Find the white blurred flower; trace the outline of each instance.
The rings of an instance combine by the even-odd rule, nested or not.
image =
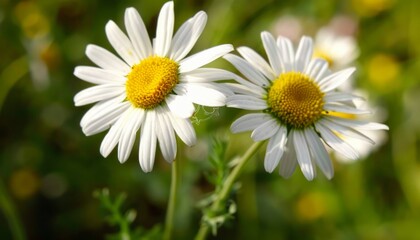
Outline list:
[[[339,70],[349,66],[353,64],[353,63],[359,55],[359,50],[356,41],[354,37],[349,35],[340,35],[331,28],[321,28],[317,33],[315,37],[314,48],[314,57],[322,58],[328,62],[331,69],[335,70]]]

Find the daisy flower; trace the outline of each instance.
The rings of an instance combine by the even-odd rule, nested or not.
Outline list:
[[[100,146],[100,153],[106,158],[118,143],[118,158],[121,163],[125,162],[130,155],[138,131],[140,132],[139,157],[140,165],[144,172],[150,172],[154,164],[157,143],[165,160],[171,163],[175,158],[177,149],[176,142],[176,134],[188,146],[194,145],[196,141],[196,135],[190,120],[195,108],[193,104],[216,107],[225,105],[226,95],[231,94],[230,90],[216,84],[215,80],[231,79],[231,74],[226,71],[214,68],[201,68],[205,65],[233,50],[231,44],[221,45],[200,52],[185,58],[192,48],[203,31],[207,18],[206,12],[201,11],[184,23],[173,36],[174,18],[174,7],[173,2],[167,2],[161,9],[157,23],[156,38],[151,41],[141,17],[133,7],[125,10],[125,25],[128,36],[112,21],[107,22],[105,29],[107,37],[112,46],[121,58],[101,47],[94,45],[87,45],[86,56],[99,67],[83,66],[76,67],[74,73],[78,78],[97,85],[81,91],[74,98],[75,105],[79,106],[96,103],[83,117],[80,124],[84,133],[89,136],[109,129]]]
[[[298,164],[307,180],[312,180],[316,175],[316,164],[328,179],[333,177],[334,170],[324,143],[341,154],[351,159],[359,159],[359,153],[347,142],[347,137],[357,138],[369,143],[374,142],[363,133],[364,130],[375,130],[388,129],[387,125],[343,118],[329,114],[335,112],[346,113],[358,115],[370,112],[351,106],[347,102],[360,98],[351,94],[337,91],[337,87],[348,79],[355,69],[350,68],[334,73],[328,72],[328,63],[321,59],[311,59],[313,52],[312,38],[302,37],[296,52],[290,40],[284,37],[274,38],[268,31],[261,34],[263,45],[268,57],[269,63],[249,47],[241,47],[237,49],[243,58],[232,54],[227,54],[224,58],[234,65],[247,79],[235,75],[236,83],[228,84],[237,94],[228,97],[226,106],[249,110],[255,110],[260,112],[247,114],[234,121],[230,129],[234,133],[252,130],[251,138],[255,141],[268,140],[264,163],[266,171],[271,172],[280,164],[279,173],[286,178],[291,176]]]
[[[314,57],[321,58],[325,60],[329,63],[330,68],[335,69],[342,69],[349,66],[353,62],[354,62],[359,55],[359,51],[356,40],[352,36],[348,35],[340,35],[333,30],[329,28],[321,28],[317,33],[315,37],[314,44]]]

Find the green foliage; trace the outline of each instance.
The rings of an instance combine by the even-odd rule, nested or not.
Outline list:
[[[118,195],[113,199],[110,195],[109,189],[103,188],[105,189],[97,190],[92,194],[100,201],[101,206],[105,213],[105,219],[111,226],[115,226],[119,228],[119,232],[114,234],[107,235],[106,238],[108,240],[129,240],[133,239],[146,240],[156,240],[161,239],[161,229],[160,225],[155,225],[151,230],[146,230],[141,227],[140,226],[133,230],[130,229],[130,225],[135,221],[137,214],[136,210],[131,209],[123,213],[122,206],[126,198],[126,194],[122,193]]]

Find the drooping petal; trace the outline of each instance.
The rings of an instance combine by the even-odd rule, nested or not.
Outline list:
[[[308,143],[306,142],[304,133],[300,130],[291,130],[293,131],[289,134],[293,134],[293,138],[294,148],[296,151],[297,160],[300,166],[301,170],[304,175],[306,179],[310,181],[314,179],[315,175],[315,170],[312,164],[309,149]]]
[[[160,149],[165,160],[170,163],[175,159],[177,151],[176,139],[175,137],[174,130],[171,124],[166,112],[161,107],[157,108],[157,126],[156,131]]]
[[[139,156],[139,162],[141,167],[143,171],[147,173],[152,171],[155,159],[156,147],[157,138],[156,133],[156,114],[154,110],[149,110],[145,112],[145,119],[143,124],[142,124],[140,137]]]
[[[274,131],[274,135],[269,141],[267,147],[267,149],[264,161],[264,166],[266,171],[270,173],[274,171],[274,170],[277,166],[285,150],[285,145],[287,141],[287,129],[284,127],[280,127],[275,133]]]
[[[297,164],[296,150],[295,150],[293,142],[293,135],[289,134],[286,145],[286,148],[280,161],[279,168],[279,174],[285,178],[290,178],[294,172],[296,168]]]
[[[318,166],[327,178],[330,179],[333,177],[334,173],[334,169],[328,153],[326,150],[324,145],[316,134],[314,130],[312,129],[305,129],[304,134],[309,147],[310,151],[311,154]]]
[[[135,140],[138,131],[143,121],[144,117],[144,110],[139,108],[133,108],[133,112],[129,119],[124,127],[120,136],[118,147],[118,158],[120,162],[120,163],[124,163],[129,157],[131,153]]]

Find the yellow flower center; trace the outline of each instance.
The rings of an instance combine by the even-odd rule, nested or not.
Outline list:
[[[325,52],[318,49],[315,49],[314,53],[314,57],[316,58],[320,58],[323,59],[328,62],[329,67],[333,67],[334,63],[334,61],[330,55]]]
[[[321,117],[323,110],[323,104],[324,106],[323,98],[324,94],[313,80],[306,75],[296,72],[288,72],[280,75],[274,82],[268,92],[267,102],[273,115],[279,118],[280,121],[290,127],[295,128],[304,128],[310,126]]]
[[[131,71],[127,77],[126,88],[127,100],[131,102],[136,108],[151,109],[160,104],[173,89],[179,81],[178,74],[178,64],[169,58],[163,57],[151,56],[142,60],[140,63],[133,66]]]

